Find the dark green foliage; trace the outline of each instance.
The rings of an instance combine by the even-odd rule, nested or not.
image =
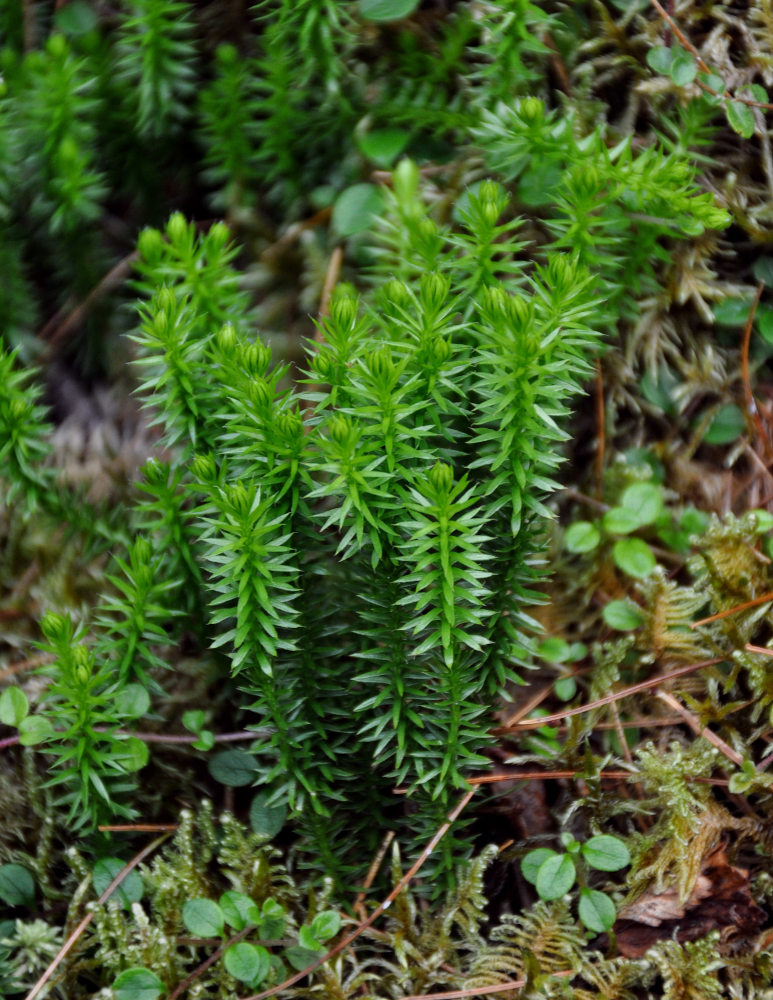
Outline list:
[[[136,787],[131,776],[147,764],[148,748],[138,739],[117,732],[119,723],[147,712],[148,700],[143,688],[123,689],[123,698],[118,697],[122,684],[110,662],[97,663],[94,653],[82,642],[86,630],[74,626],[70,617],[49,613],[40,624],[46,640],[41,647],[54,657],[53,662],[40,670],[53,679],[45,695],[50,715],[55,721],[56,729],[46,716],[28,717],[22,730],[22,740],[30,744],[41,744],[44,752],[54,757],[53,776],[47,784],[56,788],[63,786],[60,804],[69,808],[68,820],[74,828],[94,826],[104,816],[118,815],[131,820],[136,814],[134,808],[124,804],[128,793]]]
[[[187,451],[218,447],[190,464],[204,575],[216,645],[231,652],[233,671],[274,734],[263,746],[268,778],[310,825],[309,836],[324,856],[341,855],[324,846],[344,816],[350,832],[361,827],[361,797],[366,786],[386,805],[394,782],[409,784],[421,810],[410,819],[413,832],[424,839],[445,813],[466,772],[483,763],[489,700],[512,674],[505,663],[523,659],[520,608],[534,577],[532,556],[557,455],[545,443],[564,439],[557,423],[589,367],[588,352],[597,337],[587,321],[594,308],[593,287],[574,261],[555,255],[531,276],[508,262],[519,244],[500,244],[503,264],[523,291],[505,294],[492,261],[493,234],[506,201],[499,186],[486,183],[472,201],[462,234],[435,239],[434,271],[408,283],[390,278],[365,312],[346,287],[334,296],[319,346],[310,351],[309,398],[282,387],[283,366],[271,368],[269,352],[228,325],[213,337],[214,306],[192,286],[170,285],[169,252],[154,233],[143,234],[143,283],[152,297],[144,309],[141,366],[152,371],[141,392],[164,420],[166,442]],[[195,242],[187,229],[188,275],[207,274],[212,234]],[[404,198],[417,198],[413,166],[400,167]],[[179,248],[183,223],[170,221],[170,245]]]
[[[29,342],[35,323],[85,297],[132,245],[142,222],[158,223],[169,199],[203,204],[204,196],[268,242],[275,238],[276,221],[266,214],[278,210],[295,217],[330,205],[336,194],[369,173],[357,140],[362,134],[392,128],[419,158],[446,157],[477,118],[477,106],[491,106],[504,78],[496,68],[503,58],[524,85],[534,73],[524,66],[544,58],[544,47],[533,35],[546,16],[531,4],[486,5],[476,18],[464,3],[430,20],[402,21],[397,29],[361,18],[356,4],[334,0],[285,0],[257,3],[251,20],[216,3],[204,13],[186,0],[131,0],[109,15],[84,3],[51,14],[40,4],[11,4],[1,13],[0,164],[0,254],[5,278],[0,296],[0,334],[12,345]],[[93,364],[106,369],[105,316],[93,315],[84,327]],[[43,291],[46,306],[41,317],[32,302]],[[110,218],[115,211],[123,216],[119,227]]]
[[[193,31],[190,6],[185,0],[133,0],[125,5],[116,48],[116,69],[118,81],[134,122],[137,135],[142,139],[163,139],[180,127],[189,115],[188,101],[195,90],[195,68],[196,50],[191,38]]]

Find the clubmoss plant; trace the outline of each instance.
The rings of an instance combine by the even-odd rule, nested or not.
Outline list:
[[[212,306],[165,266],[158,235],[145,234],[140,245],[153,249],[142,265],[145,287],[158,286],[144,310],[138,362],[152,373],[140,391],[164,422],[164,442],[193,456],[185,486],[197,503],[192,513],[202,544],[202,568],[214,643],[230,652],[233,672],[273,737],[256,751],[266,764],[265,779],[300,815],[312,816],[318,851],[338,823],[356,821],[357,803],[346,789],[370,787],[378,812],[388,808],[391,787],[406,783],[420,810],[409,822],[420,838],[448,810],[450,794],[483,759],[487,738],[486,703],[513,674],[508,664],[525,659],[523,608],[536,573],[532,563],[551,473],[560,458],[547,442],[561,443],[568,400],[586,374],[597,334],[587,323],[596,305],[592,280],[570,256],[554,254],[530,275],[510,265],[507,244],[502,267],[517,275],[508,294],[493,267],[479,270],[506,202],[498,185],[488,184],[473,198],[460,238],[463,253],[438,233],[432,270],[415,281],[384,281],[365,310],[347,288],[336,294],[309,354],[310,395],[283,386],[284,366],[271,366],[270,351],[247,340],[236,325],[212,326]],[[205,263],[214,234],[200,239],[177,217],[168,226],[171,244]],[[415,199],[417,174],[407,161],[396,176],[397,191]]]

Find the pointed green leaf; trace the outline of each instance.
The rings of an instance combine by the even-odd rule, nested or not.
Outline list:
[[[0,897],[8,906],[33,906],[35,898],[35,883],[32,874],[23,866],[13,863],[0,866]]]
[[[314,917],[311,926],[311,933],[319,942],[324,942],[336,935],[339,931],[341,926],[341,918],[339,913],[334,910],[327,910],[321,912]]]
[[[535,884],[537,892],[541,899],[546,900],[557,899],[569,892],[575,882],[576,874],[574,863],[567,854],[557,854],[552,857],[546,859],[540,867]]]
[[[226,951],[224,957],[224,963],[228,972],[233,976],[251,987],[255,987],[267,977],[271,967],[271,962],[269,953],[265,947],[242,941],[230,946]]]
[[[122,906],[127,909],[134,903],[140,901],[144,892],[144,885],[142,877],[136,870],[131,870],[107,898],[119,900]],[[100,898],[110,884],[120,872],[124,870],[126,863],[120,859],[107,857],[100,860],[95,864],[92,873],[92,884],[95,891]]]
[[[214,901],[204,898],[198,898],[185,903],[182,910],[183,923],[190,932],[199,937],[207,938],[220,936],[224,933],[225,919],[222,909]]]
[[[597,933],[602,933],[610,931],[616,920],[616,911],[614,902],[604,893],[586,888],[581,888],[578,912],[581,921],[588,929]]]
[[[739,101],[731,100],[726,102],[725,108],[727,120],[732,129],[747,140],[753,136],[755,128],[754,115],[752,109],[747,105]]]
[[[591,838],[582,845],[582,854],[589,865],[597,870],[608,871],[616,871],[630,864],[630,854],[625,844],[619,838],[609,835],[598,835]]]

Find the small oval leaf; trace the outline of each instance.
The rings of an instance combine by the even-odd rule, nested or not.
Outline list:
[[[146,714],[150,706],[150,696],[146,688],[139,684],[128,684],[118,692],[115,698],[115,707],[116,713],[127,718],[138,718]]]
[[[116,1000],[157,1000],[165,991],[164,985],[155,973],[145,967],[135,967],[123,971],[115,980],[113,986],[113,993]]]
[[[542,641],[537,648],[537,655],[548,662],[561,663],[569,659],[571,654],[571,650],[568,642],[559,637],[551,637]]]
[[[692,55],[685,50],[680,48],[675,53],[669,71],[670,76],[673,82],[678,86],[685,86],[693,82],[698,72],[698,66],[696,61]]]
[[[633,511],[624,506],[616,506],[605,512],[602,518],[602,523],[605,530],[611,534],[628,534],[636,530],[640,525],[638,518]]]
[[[224,956],[225,967],[230,974],[251,987],[256,986],[266,978],[271,968],[270,954],[265,947],[245,942],[238,942],[227,949]]]
[[[292,967],[297,971],[302,971],[317,961],[319,954],[317,950],[310,950],[298,945],[292,945],[284,950],[283,955]]]
[[[369,229],[383,208],[383,196],[381,190],[373,184],[361,183],[350,186],[341,193],[334,204],[332,214],[332,225],[337,234],[341,237],[346,237]]]
[[[627,631],[637,628],[643,624],[644,619],[638,608],[628,600],[621,599],[609,602],[603,609],[602,616],[606,624],[619,631]]]
[[[232,787],[239,787],[251,784],[255,778],[257,766],[254,756],[241,749],[224,750],[211,757],[208,763],[208,768],[212,777],[221,784]]]
[[[751,108],[747,105],[739,101],[731,100],[726,103],[725,109],[727,120],[732,129],[747,140],[753,136],[755,129],[754,115]]]
[[[576,876],[574,861],[566,854],[556,854],[555,856],[546,860],[540,867],[535,885],[538,895],[544,900],[551,900],[558,899],[569,891],[574,883]]]
[[[339,913],[334,910],[327,910],[321,912],[314,917],[311,926],[311,932],[316,939],[321,942],[325,942],[334,936],[339,932],[341,925],[341,918]]]
[[[600,871],[616,871],[630,864],[630,855],[625,843],[618,838],[610,835],[598,835],[591,838],[582,845],[582,855],[590,866]]]
[[[664,505],[662,493],[659,487],[649,482],[641,482],[633,484],[626,488],[621,499],[622,506],[634,513],[638,519],[640,525],[646,525],[654,523],[662,514]]]
[[[34,746],[45,742],[55,734],[54,728],[51,722],[47,717],[39,715],[33,715],[23,718],[19,724],[19,741],[22,746]]]
[[[715,445],[722,445],[734,442],[746,430],[746,422],[742,411],[734,404],[724,404],[719,408],[703,438],[703,443]]]
[[[580,899],[578,909],[579,916],[583,924],[590,930],[599,933],[608,932],[614,924],[616,917],[616,911],[614,903],[608,896],[599,891],[583,888],[580,893]]]
[[[527,853],[521,860],[521,869],[524,877],[531,885],[536,885],[537,877],[541,866],[550,857],[556,856],[556,852],[547,848],[538,848]]]
[[[97,895],[101,897],[115,877],[126,867],[125,862],[117,858],[108,857],[99,860],[95,865],[92,872],[92,884]],[[139,902],[143,895],[144,885],[141,875],[135,870],[131,870],[113,891],[108,898],[118,900],[124,908],[129,908],[132,903]]]
[[[0,696],[0,723],[10,727],[17,727],[27,717],[29,710],[29,703],[25,692],[19,687],[15,685],[4,690]]]
[[[357,137],[357,142],[362,153],[376,165],[385,169],[391,167],[399,155],[404,151],[409,139],[409,133],[402,129],[393,127],[367,132]]]
[[[5,864],[0,867],[0,897],[8,906],[30,906],[34,904],[35,896],[35,884],[33,876],[25,867],[17,864]]]
[[[613,551],[613,558],[617,566],[626,573],[637,578],[645,578],[653,571],[656,565],[656,559],[649,545],[641,539],[635,538],[624,538],[614,544]]]
[[[225,923],[223,911],[214,901],[204,898],[198,898],[187,902],[182,908],[182,919],[187,929],[193,934],[199,937],[219,937],[223,934]]]
[[[257,925],[261,918],[260,910],[255,902],[247,895],[231,889],[222,894],[219,900],[219,905],[227,923],[237,932],[250,925]]]
[[[578,521],[568,526],[565,536],[565,548],[572,553],[582,553],[590,551],[597,547],[600,541],[600,532],[594,523],[587,521]]]
[[[268,805],[268,796],[264,793],[259,793],[252,801],[250,809],[250,825],[256,834],[271,839],[279,833],[285,821],[287,813],[286,807],[281,803],[273,805]]]
[[[648,65],[658,74],[665,75],[669,75],[674,56],[673,49],[662,46],[657,46],[650,49],[647,53],[646,60]]]

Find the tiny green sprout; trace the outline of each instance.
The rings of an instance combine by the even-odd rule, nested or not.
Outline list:
[[[630,855],[623,841],[611,835],[599,835],[592,837],[584,843],[578,842],[570,833],[563,833],[560,839],[566,853],[559,853],[546,848],[539,848],[526,854],[520,864],[525,879],[534,885],[540,898],[547,901],[558,899],[567,894],[579,879],[580,884],[578,913],[581,921],[589,931],[600,933],[611,929],[615,921],[616,913],[613,901],[604,893],[587,887],[587,868],[610,872],[621,869],[630,863]]]

